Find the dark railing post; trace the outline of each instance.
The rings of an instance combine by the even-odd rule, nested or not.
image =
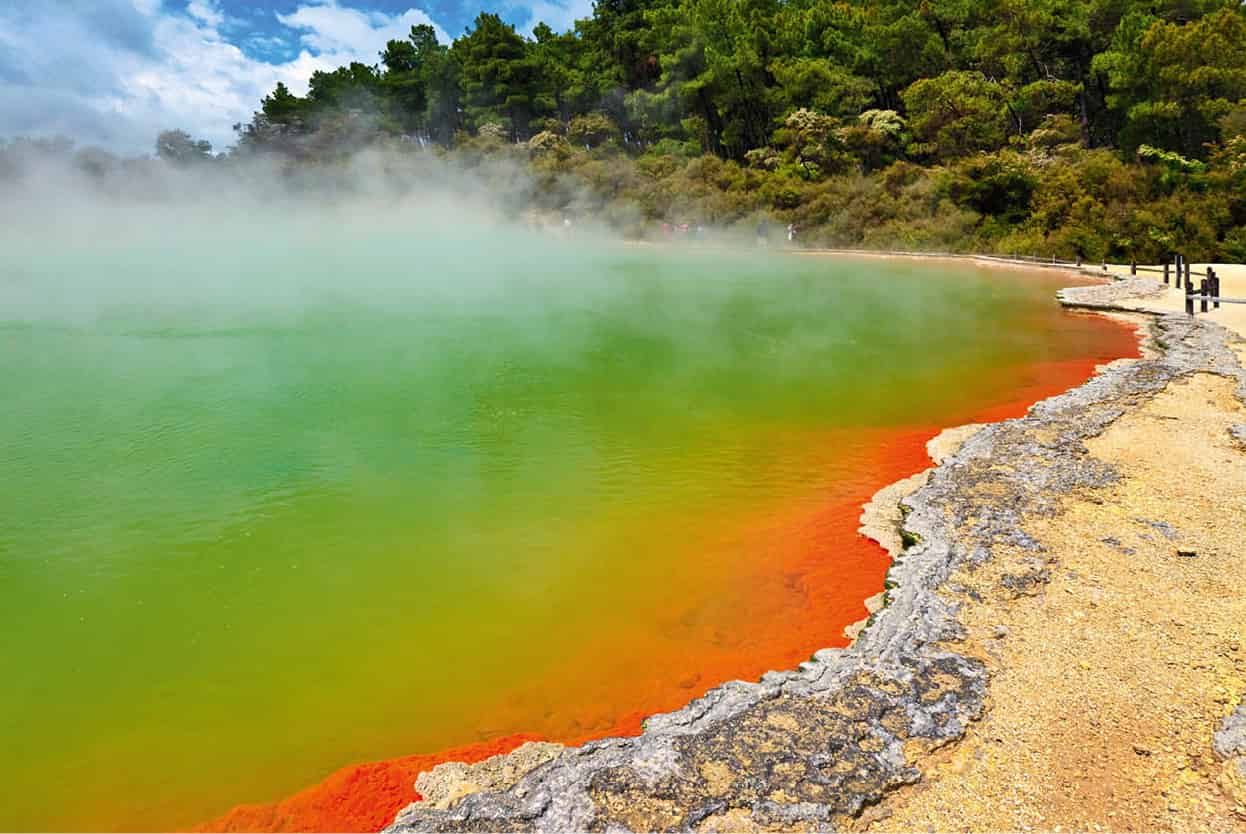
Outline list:
[[[1191,278],[1190,263],[1183,256],[1182,260],[1184,265],[1185,276],[1185,280],[1187,288],[1192,287]]]
[[[1105,258],[1102,262],[1102,270],[1107,273],[1108,269],[1107,264]]]
[[[1209,285],[1209,280],[1206,278],[1202,278],[1200,284],[1200,312],[1204,313],[1208,313]]]
[[[1169,285],[1169,276],[1170,266],[1166,259],[1163,265],[1163,281],[1165,285]]]
[[[1083,258],[1081,254],[1076,255],[1076,267],[1081,268],[1083,264]]]
[[[1137,276],[1137,263],[1135,258],[1131,258],[1130,271],[1131,276]]]
[[[1187,315],[1192,316],[1194,315],[1194,303],[1192,294],[1190,288],[1185,288],[1185,311]]]
[[[1211,291],[1213,298],[1213,305],[1215,309],[1220,309],[1220,280],[1218,274],[1209,266],[1208,271]]]

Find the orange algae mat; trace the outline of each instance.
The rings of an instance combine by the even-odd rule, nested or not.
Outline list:
[[[818,648],[846,646],[843,628],[867,615],[863,600],[881,590],[890,561],[880,546],[856,533],[862,507],[879,488],[930,466],[924,445],[944,427],[926,426],[886,430],[865,428],[854,429],[856,447],[868,450],[855,461],[856,478],[837,481],[832,501],[817,497],[765,518],[724,519],[723,528],[736,544],[743,535],[760,554],[765,574],[740,578],[763,587],[758,608],[741,614],[751,625],[748,639],[723,651],[712,638],[697,656],[649,654],[653,674],[642,679],[626,676],[596,683],[590,711],[583,691],[552,681],[548,692],[557,714],[542,733],[520,733],[436,752],[350,766],[278,803],[239,805],[224,815],[196,827],[195,831],[377,831],[389,824],[400,809],[420,798],[413,785],[419,774],[447,761],[475,762],[511,751],[528,741],[545,740],[573,745],[597,738],[638,734],[645,716],[679,708],[711,687],[730,679],[756,679],[767,670],[793,668]],[[1134,327],[1095,316],[1104,339],[1094,357],[1034,363],[1025,367],[1008,399],[966,414],[960,423],[998,421],[1023,416],[1032,404],[1087,381],[1101,362],[1139,355]],[[841,454],[842,438],[808,438],[811,454]],[[618,705],[615,724],[583,731],[603,709],[601,698]],[[652,686],[653,680],[678,680],[674,686]],[[806,602],[797,608],[786,605],[795,598]]]

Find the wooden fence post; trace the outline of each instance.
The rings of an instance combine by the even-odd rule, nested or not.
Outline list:
[[[1169,285],[1169,264],[1166,258],[1163,265],[1163,281],[1165,285]]]
[[[1202,278],[1200,284],[1200,312],[1204,313],[1208,312],[1209,286],[1209,280],[1206,278]]]
[[[1081,268],[1083,264],[1083,259],[1081,254],[1076,255],[1076,267]]]
[[[1187,287],[1192,287],[1191,278],[1190,264],[1187,259],[1183,257],[1182,259],[1184,267],[1185,277],[1185,282]]]
[[[1192,316],[1194,315],[1194,305],[1193,296],[1189,288],[1184,289],[1185,297],[1185,311],[1187,315]]]
[[[1137,276],[1137,265],[1136,258],[1131,258],[1130,272],[1131,276]]]
[[[1215,309],[1220,309],[1220,280],[1218,274],[1209,266],[1208,271],[1210,278],[1211,290],[1214,301],[1213,305]]]

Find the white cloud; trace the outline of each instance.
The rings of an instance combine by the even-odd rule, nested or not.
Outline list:
[[[277,19],[286,27],[301,30],[301,43],[321,54],[369,54],[373,56],[364,63],[375,63],[376,54],[382,50],[386,42],[393,39],[405,39],[413,25],[424,24],[434,26],[439,42],[448,43],[450,39],[445,31],[421,10],[412,8],[399,15],[392,16],[377,12],[369,12],[339,6],[335,0],[329,0],[311,5],[300,6],[295,12],[287,15],[278,14]]]
[[[187,12],[190,16],[205,24],[215,28],[225,21],[225,17],[214,0],[192,0],[188,5]]]
[[[413,23],[431,23],[443,39],[445,32],[417,8],[395,15],[346,9],[333,2],[307,4],[278,20],[297,34],[304,48],[289,62],[270,64],[247,56],[221,33],[234,30],[214,0],[192,0],[185,14],[162,11],[158,0],[76,0],[54,4],[31,0],[18,0],[17,6],[0,6],[0,136],[66,134],[84,144],[98,144],[124,153],[149,152],[160,129],[182,128],[222,149],[233,143],[232,124],[248,120],[262,98],[281,80],[296,93],[303,93],[310,73],[356,61],[374,64],[387,39],[405,37]]]
[[[591,17],[593,10],[593,0],[532,0],[513,4],[512,8],[530,13],[527,24],[520,30],[529,34],[538,23],[544,22],[557,32],[565,32],[572,28],[576,20]]]

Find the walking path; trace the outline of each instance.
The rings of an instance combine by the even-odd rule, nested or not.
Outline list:
[[[1123,301],[1124,306],[1156,313],[1184,313],[1184,294],[1173,286],[1164,287],[1160,274],[1148,272],[1138,274],[1157,279],[1157,283],[1161,291],[1143,298]],[[1191,273],[1204,272],[1209,265],[1221,279],[1221,295],[1228,298],[1246,298],[1246,265],[1234,264],[1214,264],[1191,263]],[[1205,314],[1200,312],[1199,316],[1220,324],[1233,331],[1240,336],[1246,337],[1246,304],[1223,304],[1219,310],[1211,309]],[[1108,274],[1121,278],[1131,277],[1129,264],[1122,265],[1108,264]],[[1194,285],[1198,287],[1198,280],[1192,277]]]

